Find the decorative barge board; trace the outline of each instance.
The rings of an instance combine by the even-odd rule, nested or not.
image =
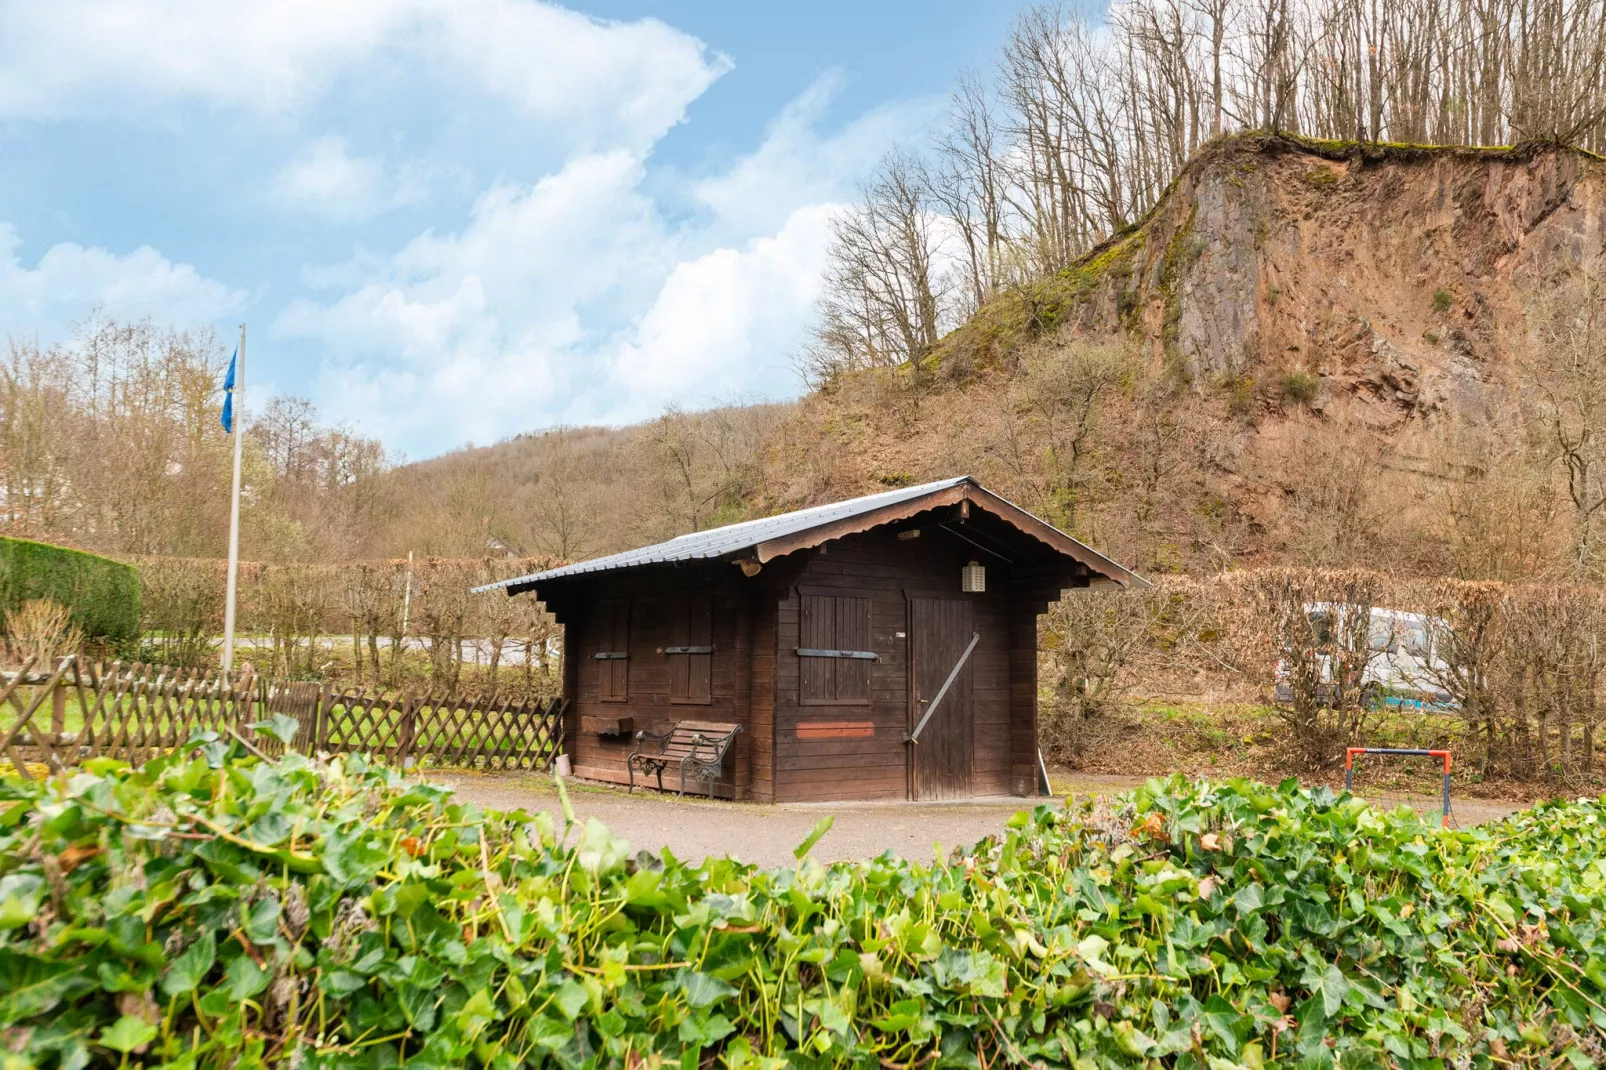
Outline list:
[[[929,800],[1037,794],[1037,632],[1039,615],[1067,589],[1094,585],[1145,586],[1142,578],[989,491],[967,476],[680,536],[667,542],[476,588],[541,598],[565,629],[563,682],[571,712],[565,743],[576,776],[624,784],[637,732],[666,732],[678,721],[741,724],[712,795],[766,802],[859,799]]]

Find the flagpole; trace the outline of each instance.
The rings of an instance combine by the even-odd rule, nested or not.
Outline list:
[[[233,441],[233,466],[228,553],[222,672],[225,684],[229,683],[233,659],[236,610],[243,431],[243,395],[245,378],[246,336],[245,324],[242,323],[235,367],[235,381],[231,411],[231,434]]]

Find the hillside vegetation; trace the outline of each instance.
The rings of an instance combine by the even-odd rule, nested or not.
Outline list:
[[[1475,578],[1557,578],[1597,568],[1589,526],[1603,487],[1594,444],[1596,376],[1606,377],[1606,338],[1579,328],[1580,315],[1606,316],[1599,280],[1586,270],[1602,249],[1606,164],[1576,150],[1371,149],[1244,135],[1203,151],[1142,222],[1052,277],[1000,295],[942,338],[920,364],[839,372],[796,406],[672,415],[640,428],[556,432],[448,456],[394,475],[443,488],[478,487],[493,528],[523,546],[540,539],[563,501],[585,552],[602,552],[678,530],[964,472],[1146,571],[1199,571],[1243,561],[1375,566]],[[633,522],[610,523],[623,500],[632,503]]]
[[[641,427],[557,429],[386,470],[374,444],[316,427],[315,414],[281,403],[252,428],[245,555],[262,560],[541,554],[572,560],[746,517],[965,471],[1146,572],[1205,571],[1233,562],[1372,566],[1471,578],[1550,579],[1599,574],[1592,524],[1606,490],[1600,383],[1606,382],[1606,293],[1599,276],[1606,165],[1582,151],[1365,148],[1248,134],[1214,143],[1195,159],[1142,221],[1051,277],[1002,292],[945,335],[920,362],[838,372],[799,403],[674,412]],[[154,420],[148,411],[112,411],[81,446],[22,420],[6,473],[19,486],[95,496],[85,501],[15,492],[9,525],[120,553],[213,555],[221,550],[225,439],[210,433],[205,391],[174,388],[216,370],[185,338],[108,324],[92,341],[103,356],[119,338],[129,351],[120,380],[174,393],[171,440],[180,458],[163,469],[108,440]],[[12,386],[25,382],[28,353],[14,352]],[[50,352],[70,380],[83,366]],[[183,375],[147,357],[154,348]]]
[[[1602,579],[1597,527],[1606,513],[1606,307],[1601,151],[1606,150],[1606,0],[1310,0],[1118,0],[1096,23],[1065,5],[1023,10],[986,71],[956,82],[946,120],[927,143],[895,146],[834,223],[813,332],[794,358],[812,392],[796,405],[729,406],[622,429],[557,429],[405,466],[295,398],[250,411],[244,554],[268,562],[514,554],[578,558],[778,509],[967,470],[1048,518],[1149,572],[1204,571],[1237,561],[1356,565],[1484,578]],[[97,321],[59,347],[14,343],[0,382],[4,531],[119,555],[222,555],[229,453],[215,423],[224,350],[211,335]]]

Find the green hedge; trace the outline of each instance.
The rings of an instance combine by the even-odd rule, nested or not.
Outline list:
[[[29,600],[49,599],[67,607],[86,636],[114,640],[128,640],[138,637],[140,626],[140,585],[138,572],[134,566],[89,553],[30,540],[0,537],[0,612],[10,610]]]
[[[594,818],[580,829],[557,814],[489,813],[359,758],[260,762],[204,733],[197,758],[178,753],[135,770],[108,758],[47,781],[0,780],[0,1068],[408,1070],[645,1067],[734,1070],[1048,1067],[1070,1070],[1215,1070],[1512,1067],[1588,1070],[1606,1059],[1606,803],[1549,804],[1489,827],[1451,833],[1322,789],[1160,780],[1106,805],[1042,806],[936,866],[883,857],[824,866],[806,856],[829,819],[800,848],[798,865],[769,871],[718,858],[691,867],[668,852],[634,854]],[[271,727],[284,740],[296,729],[287,718]]]

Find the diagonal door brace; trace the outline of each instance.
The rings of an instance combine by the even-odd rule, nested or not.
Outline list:
[[[914,730],[906,738],[906,742],[917,744],[919,735],[934,714],[980,640],[979,632],[973,634],[972,639],[956,662],[951,671]]]

